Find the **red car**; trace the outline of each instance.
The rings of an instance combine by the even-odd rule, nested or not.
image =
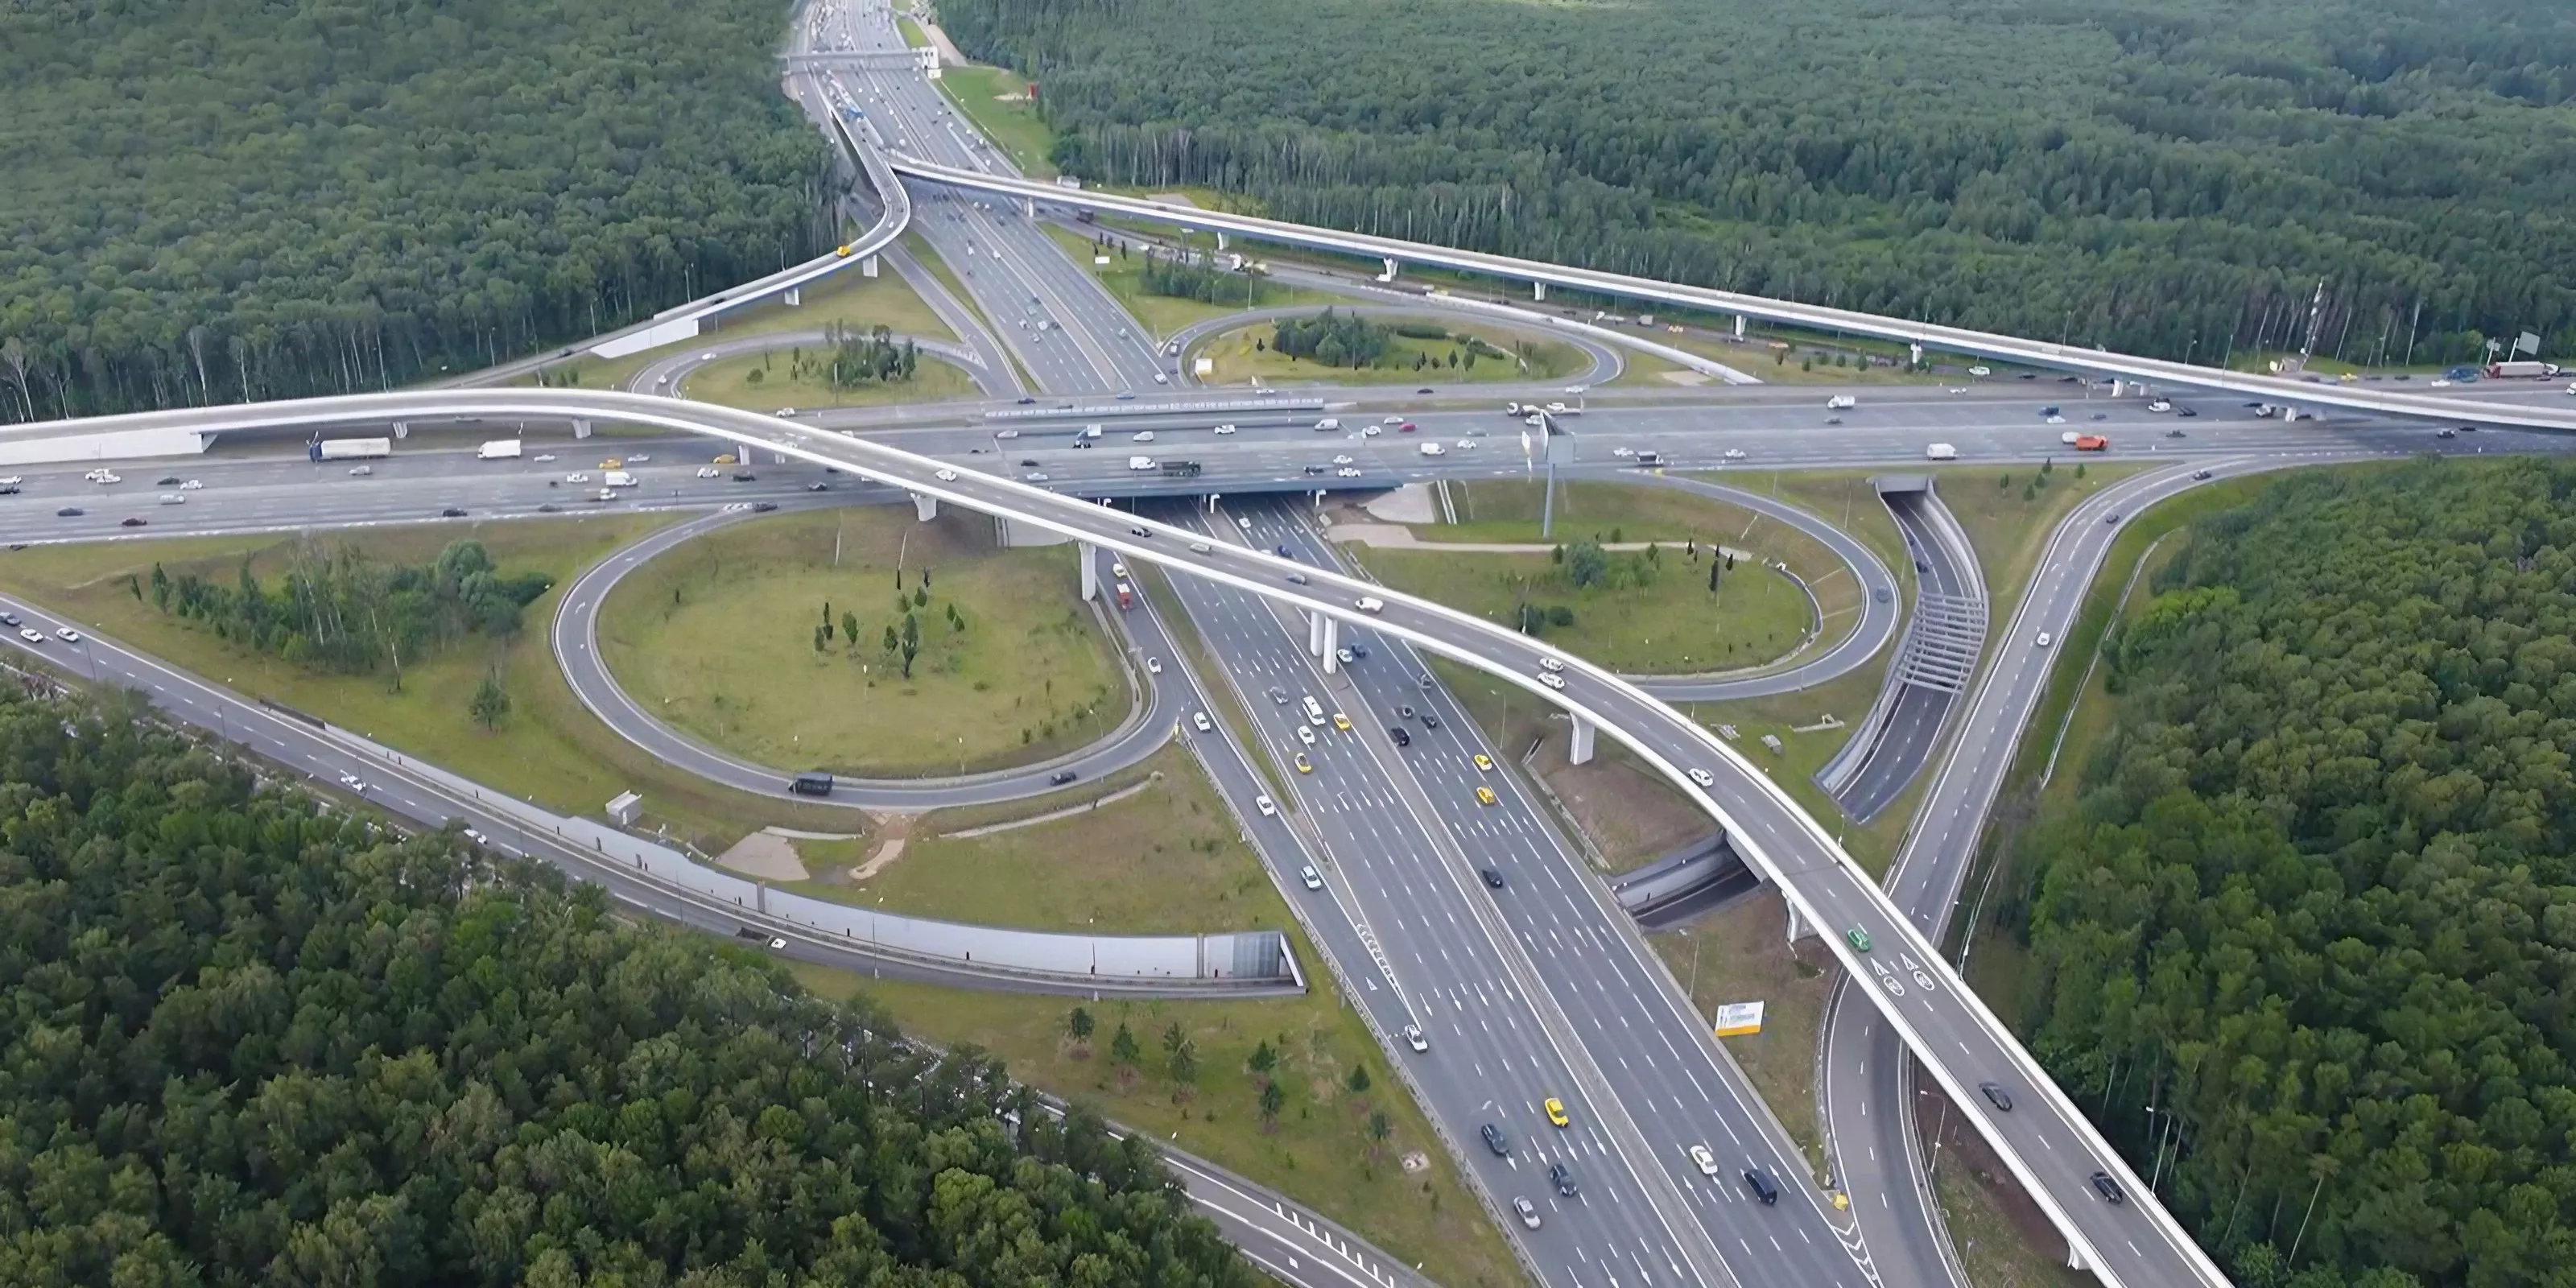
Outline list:
[[[1399,432],[1404,433],[1416,432],[1418,427],[1414,422],[1406,421],[1399,424]]]

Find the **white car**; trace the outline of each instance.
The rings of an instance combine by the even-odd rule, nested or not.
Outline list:
[[[1140,430],[1133,435],[1132,441],[1140,443],[1149,443],[1155,441],[1155,433],[1151,430]]]
[[[354,792],[362,793],[369,789],[364,780],[353,774],[347,773],[342,773],[337,776],[340,785]]]
[[[946,468],[936,470],[934,476],[938,481],[947,482],[954,482],[959,477],[954,469]]]
[[[1694,1144],[1688,1148],[1687,1153],[1695,1166],[1704,1176],[1715,1177],[1718,1173],[1718,1165],[1712,1153],[1706,1145]]]
[[[1207,542],[1191,542],[1189,548],[1191,552],[1197,554],[1209,554],[1213,548]]]
[[[1213,433],[1220,436],[1230,436],[1237,433],[1237,427],[1233,424],[1227,423],[1214,426]]]
[[[1427,1052],[1429,1045],[1426,1036],[1417,1024],[1408,1024],[1403,1027],[1402,1033],[1409,1048],[1416,1053]]]
[[[2452,387],[2453,382],[2447,379],[2441,378],[2437,378],[2429,382],[2429,387],[2438,388],[2443,388]]]
[[[553,462],[559,458],[554,454],[546,453],[537,455],[532,458],[536,463],[548,463]]]
[[[96,473],[93,481],[103,485],[118,483],[122,481],[121,477],[111,471],[101,470]]]
[[[2065,417],[2060,414],[2052,414],[2045,418],[2046,423],[2054,425],[2061,425],[2066,423]]]
[[[783,407],[776,410],[773,415],[779,418],[795,418],[798,414],[798,409],[791,407]]]
[[[1336,471],[1337,477],[1350,478],[1357,478],[1362,476],[1362,471],[1354,467],[1343,467]]]
[[[1332,458],[1332,463],[1338,466],[1353,464],[1354,458],[1347,454],[1338,454]]]
[[[27,643],[41,645],[44,641],[44,636],[31,628],[21,628],[18,632],[19,637]]]
[[[711,362],[715,360],[717,356],[713,351],[700,354],[699,362]]]
[[[1553,673],[1543,673],[1536,676],[1540,683],[1555,690],[1564,690],[1565,682],[1562,677]]]
[[[2045,630],[2037,633],[2035,640],[2036,647],[2048,648],[2053,642],[2053,635]]]
[[[181,486],[183,491],[203,490],[204,485],[200,479],[188,479]]]
[[[1962,395],[1969,392],[1968,387],[1949,387],[1946,392],[1952,395]]]
[[[1634,450],[1626,447],[1617,447],[1613,449],[1613,457],[1624,458],[1634,457],[1635,453]]]
[[[696,472],[696,477],[703,479],[713,479],[721,476],[721,471],[713,466],[702,466]]]
[[[1258,812],[1266,817],[1275,816],[1277,811],[1275,803],[1268,795],[1257,795],[1255,803]]]
[[[1402,423],[1403,417],[1398,414],[1390,414],[1383,418],[1382,423],[1388,425],[1397,425]]]
[[[367,477],[373,474],[372,466],[362,464],[350,468],[349,475],[353,477]]]
[[[773,950],[784,950],[787,946],[787,941],[782,937],[777,937],[773,936],[769,941],[769,947]]]
[[[1146,662],[1146,668],[1150,674],[1160,674],[1162,670],[1162,665],[1158,657],[1147,657]]]
[[[1021,434],[1017,429],[1004,429],[997,432],[996,438],[1002,440],[1016,440]]]
[[[1323,882],[1316,870],[1310,864],[1301,868],[1301,881],[1307,890],[1322,890]]]
[[[1041,483],[1050,481],[1051,476],[1043,471],[1032,471],[1024,476],[1026,482]]]
[[[1456,441],[1455,445],[1458,450],[1474,450],[1478,445],[1473,439],[1463,438]]]
[[[1361,432],[1364,436],[1371,437],[1381,436],[1381,427],[1374,425],[1364,426]]]
[[[1746,459],[1746,454],[1742,449],[1730,448],[1723,453],[1723,460],[1736,461]]]
[[[1991,374],[1991,369],[1983,365],[1976,365],[1967,369],[1970,375],[1981,378]]]
[[[1703,768],[1691,767],[1686,771],[1691,779],[1697,784],[1703,787],[1712,787],[1714,781],[1713,776]]]
[[[1563,660],[1550,656],[1542,656],[1537,663],[1544,670],[1552,672],[1561,672],[1564,668]]]
[[[66,626],[57,628],[53,633],[57,638],[65,642],[80,642],[82,638],[81,634],[75,629]]]
[[[566,476],[564,481],[569,484],[578,485],[590,482],[590,475],[585,472],[576,472]]]
[[[652,458],[648,453],[632,453],[625,458],[629,464],[640,464],[649,462]]]
[[[12,475],[5,477],[0,477],[0,486],[19,486],[24,484],[23,476]]]
[[[1296,728],[1297,735],[1301,743],[1310,747],[1316,745],[1316,738],[1311,727],[1301,723]]]
[[[1193,713],[1193,726],[1200,732],[1209,732],[1212,728],[1212,723],[1207,713],[1203,710]]]

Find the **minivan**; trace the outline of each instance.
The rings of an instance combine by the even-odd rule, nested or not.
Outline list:
[[[1311,725],[1320,726],[1326,723],[1326,716],[1318,700],[1313,695],[1307,695],[1302,702]]]
[[[1757,1199],[1766,1206],[1776,1204],[1780,1192],[1772,1181],[1760,1168],[1748,1168],[1743,1173],[1744,1182]]]
[[[829,796],[833,791],[834,779],[831,774],[823,772],[805,772],[796,774],[790,784],[790,791],[798,795],[815,796]]]

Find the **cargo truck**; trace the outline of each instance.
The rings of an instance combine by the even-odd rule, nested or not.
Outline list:
[[[1954,445],[1943,443],[1934,443],[1927,446],[1926,456],[1930,460],[1941,461],[1956,460],[1957,450]]]
[[[478,459],[486,460],[505,459],[519,459],[522,455],[522,441],[517,439],[486,441],[478,448]]]
[[[603,472],[602,481],[604,487],[611,489],[637,486],[637,480],[632,473],[622,470],[611,470]]]
[[[1133,609],[1133,596],[1131,586],[1125,582],[1117,582],[1114,588],[1115,599],[1119,609],[1123,611]]]
[[[2492,362],[2485,369],[2485,377],[2492,379],[2524,378],[2541,379],[2551,378],[2560,374],[2561,368],[2556,364],[2531,360]]]
[[[308,458],[314,461],[385,458],[390,456],[391,440],[387,438],[344,438],[333,440],[314,440],[308,444]]]
[[[2108,450],[2109,441],[2106,437],[2098,435],[2079,435],[2073,444],[2078,452],[2099,452]]]
[[[1196,478],[1203,472],[1203,464],[1194,460],[1163,461],[1161,471],[1165,478]]]

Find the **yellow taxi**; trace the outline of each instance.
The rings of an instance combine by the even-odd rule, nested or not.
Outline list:
[[[1544,1108],[1547,1118],[1553,1126],[1560,1128],[1570,1127],[1570,1120],[1561,1101],[1557,1098],[1549,1097],[1544,1102]]]
[[[1494,806],[1498,804],[1498,800],[1495,794],[1489,787],[1480,785],[1476,790],[1476,796],[1480,804],[1486,806]]]
[[[1297,771],[1302,774],[1312,774],[1312,765],[1305,753],[1299,752],[1294,757],[1294,764]]]
[[[836,253],[837,257],[846,258],[852,254],[852,246],[844,244],[838,247]]]
[[[730,466],[739,463],[735,454],[727,453],[714,456],[711,463],[718,465]]]
[[[601,461],[599,468],[605,470],[623,468],[624,462],[622,458],[613,457]]]
[[[1493,763],[1487,754],[1478,753],[1473,756],[1473,763],[1480,772],[1491,772],[1493,768]]]
[[[1332,717],[1333,725],[1337,730],[1346,732],[1352,729],[1351,722],[1345,714],[1336,711]]]

